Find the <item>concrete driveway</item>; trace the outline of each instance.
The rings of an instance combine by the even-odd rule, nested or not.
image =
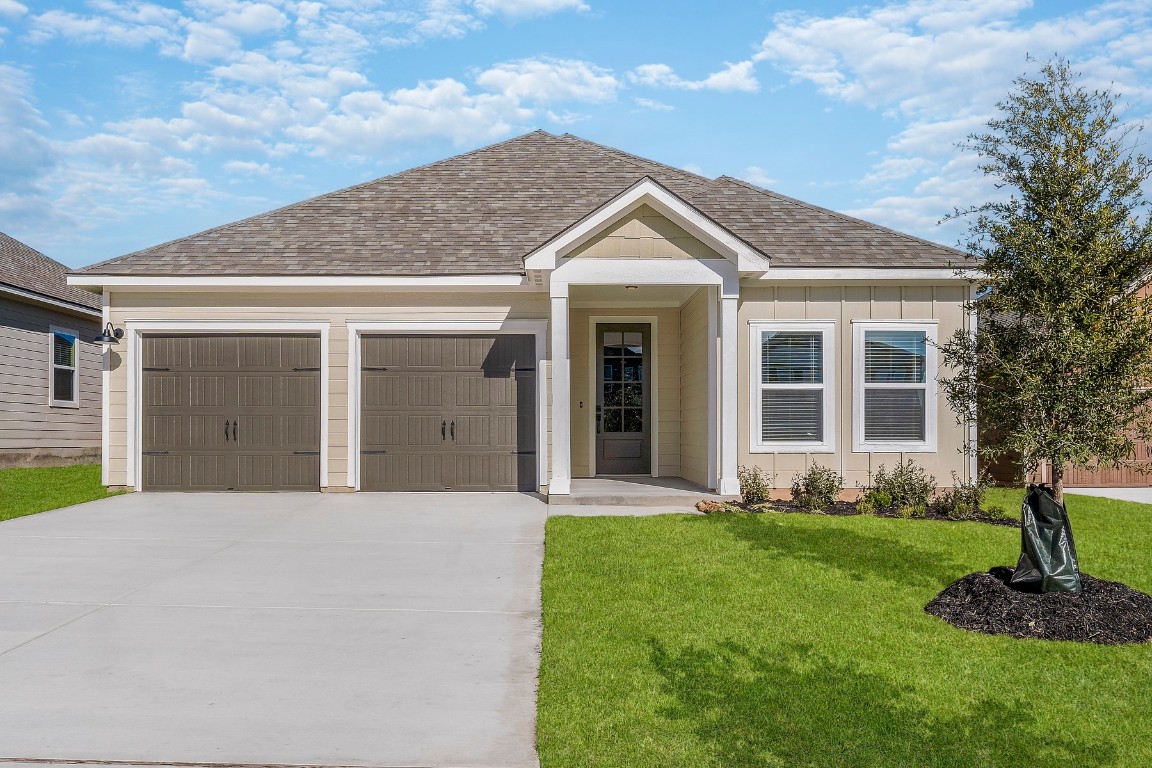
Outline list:
[[[101,761],[370,766],[534,766],[535,691],[540,637],[539,592],[546,505],[520,495],[134,494],[0,523],[0,767],[29,762]]]

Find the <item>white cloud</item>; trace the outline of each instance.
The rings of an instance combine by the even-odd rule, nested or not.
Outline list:
[[[543,58],[545,59],[528,59],[496,65],[476,76],[476,82],[483,88],[521,101],[542,103],[560,101],[605,102],[614,100],[621,83],[607,70],[584,61]]]
[[[357,91],[344,96],[334,111],[314,125],[290,127],[286,132],[289,137],[312,144],[318,154],[344,153],[365,154],[402,142],[432,138],[446,138],[458,144],[499,138],[509,132],[514,124],[527,120],[534,114],[510,97],[491,93],[471,94],[466,85],[448,77],[440,80],[419,83],[416,87],[396,90],[386,94],[378,91]]]
[[[711,90],[725,92],[738,91],[752,93],[759,91],[759,83],[755,76],[753,61],[744,61],[733,64],[726,62],[725,68],[700,80],[693,81],[680,78],[669,65],[661,63],[641,65],[629,73],[629,79],[635,83],[652,87],[692,90]]]
[[[645,109],[656,111],[673,111],[674,107],[668,104],[655,100],[641,97],[637,97],[633,99],[637,105]]]
[[[831,100],[880,111],[897,127],[887,140],[885,152],[857,185],[878,197],[861,203],[852,213],[899,228],[939,235],[934,223],[948,211],[990,199],[995,193],[975,170],[974,159],[958,153],[957,144],[984,126],[1011,86],[1011,80],[1027,69],[1035,72],[1038,66],[1025,60],[1028,52],[1044,58],[1057,52],[1071,58],[1091,88],[1113,85],[1129,99],[1147,102],[1151,96],[1152,56],[1146,42],[1152,34],[1152,7],[1148,2],[1120,0],[1053,17],[1032,20],[1021,13],[1034,5],[1030,0],[903,0],[830,17],[793,13],[779,14],[753,60],[770,63],[799,83],[806,83]],[[912,191],[904,194],[889,194],[895,185]]]
[[[28,8],[15,0],[0,0],[0,15],[12,17],[19,17],[28,11]]]
[[[215,19],[216,24],[237,33],[252,35],[271,32],[282,29],[289,23],[288,18],[279,10],[270,5],[263,3],[252,3],[235,6]]]
[[[777,183],[776,179],[772,178],[765,169],[759,166],[752,165],[745,168],[738,178],[742,179],[760,187],[769,188]]]
[[[488,15],[494,14],[509,17],[529,17],[546,15],[563,11],[588,11],[590,7],[580,0],[477,0],[474,4],[476,8],[481,14]]]

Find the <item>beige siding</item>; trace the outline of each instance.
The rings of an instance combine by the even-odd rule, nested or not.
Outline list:
[[[0,297],[0,451],[10,452],[81,448],[98,450],[100,446],[101,368],[102,364],[100,347],[90,341],[99,331],[98,323],[94,320]],[[50,406],[50,383],[51,327],[70,329],[78,333],[78,408]]]
[[[330,322],[328,371],[329,381],[329,487],[347,486],[349,449],[348,408],[348,323],[378,321],[482,321],[547,318],[548,296],[536,293],[480,293],[462,294],[415,292],[269,292],[171,293],[116,292],[111,299],[111,318],[118,327],[133,321],[158,320],[202,320]],[[123,344],[113,360],[110,381],[110,440],[108,460],[112,485],[126,484],[127,458],[127,366],[122,363]]]
[[[571,252],[571,257],[594,258],[679,259],[719,259],[724,258],[648,205],[643,205]]]
[[[656,321],[653,331],[653,343],[656,353],[656,392],[655,405],[658,411],[656,444],[653,448],[658,451],[659,472],[660,476],[680,476],[680,308],[609,308],[579,308],[570,310],[572,447],[572,477],[587,477],[591,475],[590,455],[592,449],[593,423],[595,404],[593,387],[595,359],[590,345],[595,323],[600,318],[655,317]]]
[[[939,485],[951,485],[951,471],[966,479],[969,474],[969,460],[961,451],[965,437],[942,393],[937,396],[937,450],[933,453],[870,453],[853,451],[853,319],[938,321],[938,337],[942,342],[959,329],[968,327],[968,318],[962,307],[968,291],[965,285],[838,285],[815,284],[766,287],[742,286],[738,328],[741,335],[739,347],[740,396],[739,409],[739,464],[759,466],[773,475],[776,488],[788,488],[793,475],[813,463],[833,467],[843,474],[848,489],[869,483],[870,475],[880,464],[891,465],[910,458],[936,476]],[[755,394],[750,373],[749,322],[764,320],[806,320],[834,321],[836,325],[836,452],[829,454],[751,453],[750,430],[751,397]]]
[[[681,412],[680,476],[702,486],[709,486],[708,467],[708,333],[709,289],[700,289],[681,307],[681,356],[682,366],[680,378]]]

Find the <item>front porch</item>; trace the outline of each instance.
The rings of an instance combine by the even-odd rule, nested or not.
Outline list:
[[[697,502],[703,500],[716,501],[735,500],[738,496],[720,494],[679,477],[600,476],[592,478],[576,478],[571,481],[571,492],[567,495],[549,495],[548,503],[555,506],[664,507],[690,508]]]

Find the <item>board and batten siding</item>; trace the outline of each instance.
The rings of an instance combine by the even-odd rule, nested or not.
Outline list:
[[[629,318],[637,318],[636,322],[649,322],[640,318],[657,318],[651,339],[656,357],[656,393],[653,403],[657,411],[657,429],[652,449],[657,455],[659,475],[664,477],[680,475],[680,371],[680,308],[612,307],[599,308],[574,308],[570,310],[571,439],[572,476],[578,478],[591,476],[591,453],[593,449],[595,402],[595,350],[590,344],[595,322],[629,322]]]
[[[100,346],[91,341],[99,331],[98,321],[0,296],[0,447],[0,462],[21,463],[38,455],[44,457],[97,456],[100,448],[101,370],[102,363]],[[73,330],[78,334],[77,352],[78,368],[78,407],[50,406],[52,327]]]
[[[348,399],[348,323],[381,321],[438,322],[502,321],[508,319],[542,319],[548,317],[548,296],[541,293],[443,293],[377,290],[360,292],[288,291],[204,292],[113,292],[109,299],[110,319],[118,328],[134,321],[225,321],[330,322],[329,337],[328,488],[347,488],[349,450]],[[127,402],[128,372],[120,350],[111,353],[109,392],[109,480],[112,485],[127,485]]]
[[[871,475],[881,464],[890,469],[898,462],[909,458],[935,476],[939,486],[951,486],[953,470],[962,480],[970,477],[970,460],[962,451],[966,436],[938,387],[937,398],[937,450],[933,452],[886,453],[853,451],[853,320],[937,321],[938,340],[944,341],[959,329],[968,329],[970,320],[963,307],[969,290],[965,284],[928,285],[920,284],[838,285],[817,283],[756,287],[742,285],[738,327],[740,335],[739,354],[739,464],[760,467],[774,477],[773,484],[778,488],[789,488],[793,476],[814,463],[840,471],[848,491],[869,483]],[[835,322],[836,364],[835,416],[836,434],[835,453],[751,453],[751,397],[757,394],[752,377],[749,323],[764,320],[810,321],[831,321]]]
[[[708,353],[709,312],[714,311],[709,300],[709,289],[699,289],[680,309],[681,345],[681,362],[680,381],[681,403],[680,432],[680,477],[705,487],[709,485],[708,432],[708,384],[709,376]]]

